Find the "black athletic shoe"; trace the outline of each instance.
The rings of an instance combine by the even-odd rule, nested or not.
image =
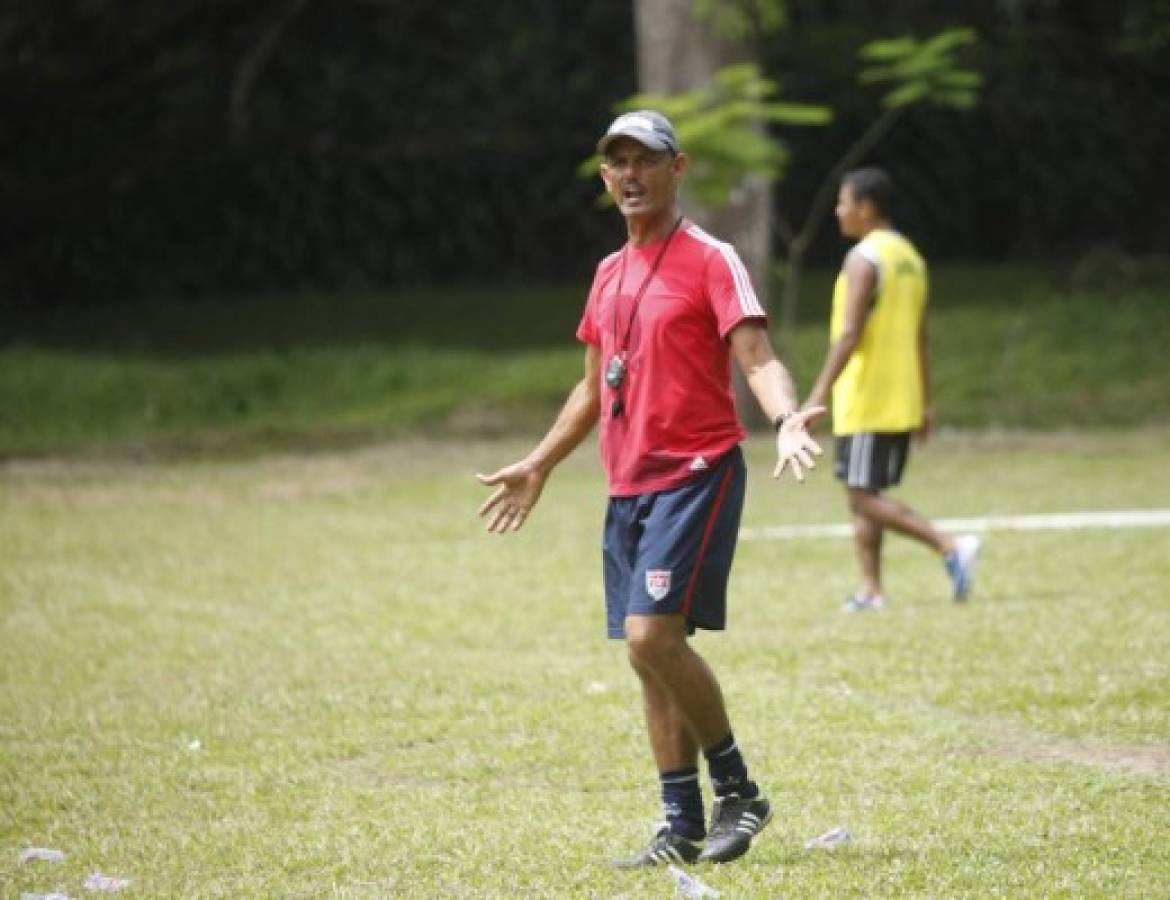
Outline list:
[[[612,865],[619,869],[630,869],[672,864],[692,864],[699,858],[701,848],[691,841],[671,831],[668,825],[663,824],[647,848],[631,856],[613,861]]]
[[[772,809],[769,801],[763,797],[747,800],[734,794],[723,798],[715,798],[712,814],[712,822],[705,847],[698,858],[700,862],[726,863],[736,859],[746,853],[753,839],[772,819]]]

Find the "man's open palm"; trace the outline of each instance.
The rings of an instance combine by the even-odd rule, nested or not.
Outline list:
[[[522,462],[510,465],[488,475],[477,473],[476,478],[485,486],[498,486],[497,490],[479,507],[478,514],[481,518],[487,518],[487,528],[489,532],[502,534],[519,530],[526,520],[529,513],[540,497],[545,480],[543,473]]]
[[[814,406],[796,412],[786,419],[777,435],[777,446],[778,460],[773,473],[773,478],[779,478],[787,467],[798,481],[803,481],[804,470],[815,468],[815,456],[821,455],[822,449],[809,434],[807,429],[809,423],[825,412],[825,406]]]

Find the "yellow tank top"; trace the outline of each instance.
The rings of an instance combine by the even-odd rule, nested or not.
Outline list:
[[[833,434],[842,435],[864,432],[905,432],[920,428],[923,417],[923,390],[918,341],[927,298],[927,275],[925,263],[909,240],[894,231],[881,229],[870,232],[855,248],[877,266],[877,294],[857,346],[832,388]],[[830,343],[836,340],[844,330],[847,280],[843,270],[835,282],[830,327]]]

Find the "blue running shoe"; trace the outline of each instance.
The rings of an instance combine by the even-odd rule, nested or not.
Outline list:
[[[945,557],[944,564],[953,587],[953,599],[957,602],[962,602],[969,598],[974,582],[974,571],[981,545],[979,536],[969,534],[956,537],[954,550]]]

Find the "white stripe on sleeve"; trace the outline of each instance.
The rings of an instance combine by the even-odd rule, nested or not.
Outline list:
[[[687,230],[687,234],[708,245],[717,249],[732,274],[741,311],[745,316],[762,317],[766,315],[754,291],[747,271],[735,250],[730,244],[717,240],[693,223]]]

